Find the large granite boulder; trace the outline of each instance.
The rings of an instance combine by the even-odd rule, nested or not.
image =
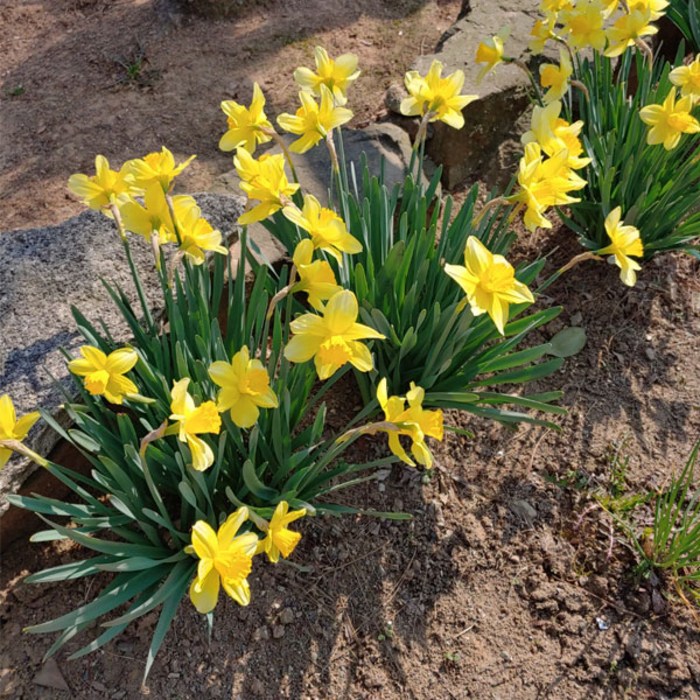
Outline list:
[[[503,27],[510,28],[510,35],[505,44],[505,55],[515,58],[522,57],[536,76],[542,57],[533,57],[527,49],[533,24],[540,16],[538,10],[539,0],[506,0],[496,3],[491,0],[473,0],[464,3],[460,18],[441,39],[435,53],[419,57],[412,66],[422,74],[426,73],[435,58],[444,64],[444,76],[460,68],[465,74],[464,94],[478,94],[480,98],[466,107],[464,113],[466,123],[463,129],[455,130],[442,123],[431,124],[426,150],[434,162],[443,165],[443,184],[450,189],[461,183],[478,177],[493,185],[503,185],[510,179],[521,153],[519,138],[527,127],[530,104],[528,77],[521,68],[512,64],[499,64],[478,84],[477,77],[481,68],[474,60],[476,49],[480,42],[496,34]],[[558,47],[549,46],[545,55],[548,60],[558,60]],[[394,99],[395,106],[400,100]]]
[[[100,279],[121,287],[134,302],[136,297],[123,246],[112,222],[98,212],[87,211],[59,225],[43,228],[5,232],[0,235],[0,394],[10,394],[19,415],[41,407],[50,411],[61,423],[66,420],[60,409],[63,397],[55,379],[69,389],[72,385],[60,348],[73,353],[81,343],[70,309],[73,304],[93,323],[102,318],[116,338],[128,339],[127,330]],[[206,218],[232,243],[237,239],[236,221],[243,209],[244,201],[239,197],[205,194],[195,196]],[[5,540],[9,536],[1,519],[9,506],[3,495],[17,491],[37,467],[15,454],[0,473],[0,522]],[[160,309],[160,289],[153,267],[151,248],[139,236],[131,236],[130,241],[136,265],[142,274],[146,293],[152,309],[156,314]],[[57,442],[57,435],[42,421],[38,421],[25,443],[40,454],[48,454]]]

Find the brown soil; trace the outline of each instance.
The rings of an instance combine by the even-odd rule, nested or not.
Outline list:
[[[561,432],[526,425],[512,429],[452,413],[449,420],[475,433],[473,440],[451,434],[435,448],[436,466],[430,477],[397,465],[381,480],[344,495],[352,503],[413,513],[409,524],[361,518],[309,520],[302,524],[304,536],[291,564],[257,566],[251,579],[253,602],[244,610],[227,601],[218,612],[210,643],[204,622],[185,600],[144,689],[139,684],[155,619],[146,617],[105,649],[74,662],[59,654],[58,665],[71,691],[52,690],[34,683],[51,640],[22,634],[23,627],[66,612],[94,595],[97,581],[81,580],[71,585],[21,586],[25,574],[81,556],[72,546],[15,544],[4,554],[0,587],[0,695],[22,698],[484,698],[700,698],[700,634],[694,616],[666,584],[656,587],[634,577],[635,556],[593,497],[611,491],[611,454],[630,460],[624,487],[631,493],[657,488],[681,468],[700,431],[700,286],[697,263],[675,254],[647,264],[635,289],[622,287],[615,268],[593,263],[580,266],[548,290],[552,302],[565,304],[566,310],[546,331],[548,336],[568,323],[585,327],[589,343],[538,390],[564,389],[569,414],[560,420]],[[169,24],[148,2],[10,2],[0,13],[10,31],[1,36],[4,89],[22,83],[26,94],[1,101],[8,138],[0,143],[4,168],[1,185],[10,200],[0,213],[5,227],[50,223],[80,209],[61,192],[68,173],[89,167],[92,153],[101,151],[118,161],[168,142],[179,154],[200,153],[187,188],[201,188],[229,162],[215,150],[222,119],[215,106],[231,81],[243,81],[238,98],[247,98],[249,77],[265,82],[275,113],[293,106],[288,67],[306,61],[315,42],[360,54],[365,74],[353,105],[362,120],[379,108],[383,87],[455,17],[460,3],[399,4],[386,3],[313,3],[312,11],[292,2],[255,10],[238,22]],[[119,73],[104,56],[129,49],[132,34],[145,40],[150,66],[161,73],[151,88],[111,87]],[[578,252],[565,232],[527,237],[517,253],[523,256],[553,249],[552,270]],[[385,451],[383,440],[366,440],[359,448],[364,457]],[[353,403],[353,396],[340,396],[337,405]]]

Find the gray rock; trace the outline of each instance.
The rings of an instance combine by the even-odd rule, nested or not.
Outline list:
[[[82,344],[69,308],[74,304],[93,324],[102,318],[117,339],[129,339],[125,324],[100,281],[101,276],[113,285],[120,285],[133,302],[136,298],[123,247],[112,222],[98,212],[87,211],[57,226],[0,233],[0,321],[0,394],[9,393],[19,416],[41,407],[47,409],[64,425],[68,420],[59,407],[64,399],[52,376],[71,391],[67,368],[61,347],[72,353]],[[205,216],[224,236],[229,243],[237,239],[236,221],[243,208],[243,200],[239,197],[204,194],[195,196]],[[154,312],[159,312],[159,286],[153,267],[153,257],[149,246],[139,236],[129,236],[136,265],[142,275],[146,294]],[[3,495],[16,492],[37,466],[15,455],[0,473],[0,519],[9,506]],[[24,442],[32,449],[46,456],[57,441],[57,435],[40,419]],[[6,531],[3,539],[11,539]]]
[[[460,69],[465,75],[463,94],[477,94],[481,97],[463,110],[466,122],[464,129],[455,130],[440,122],[431,125],[426,151],[434,161],[443,165],[443,184],[449,189],[482,173],[490,185],[503,185],[509,180],[518,157],[516,146],[527,122],[520,118],[529,111],[528,77],[517,65],[499,64],[477,85],[477,76],[481,67],[473,61],[478,44],[496,34],[503,26],[509,26],[511,34],[505,44],[505,55],[515,58],[522,57],[537,76],[537,65],[543,57],[533,57],[527,52],[530,31],[538,15],[539,0],[507,0],[497,3],[487,0],[473,0],[463,4],[461,17],[442,38],[435,53],[419,57],[413,67],[424,75],[435,58],[444,64],[443,76]],[[546,54],[547,60],[558,60],[558,49],[549,43]]]
[[[62,691],[70,692],[70,689],[57,664],[54,658],[49,658],[45,663],[42,668],[33,680],[34,684],[44,687]]]

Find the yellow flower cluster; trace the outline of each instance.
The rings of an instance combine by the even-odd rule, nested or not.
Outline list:
[[[221,589],[242,607],[250,603],[250,587],[247,579],[252,569],[253,558],[256,554],[265,553],[271,562],[276,563],[281,555],[285,558],[290,556],[301,538],[301,534],[289,529],[290,523],[305,516],[307,511],[303,508],[289,512],[289,504],[282,500],[277,506],[269,522],[250,512],[247,507],[241,507],[227,518],[216,531],[204,520],[197,521],[192,529],[191,544],[184,548],[186,552],[198,558],[197,572],[190,586],[190,598],[197,611],[203,614],[210,613],[216,606]],[[240,529],[250,519],[266,534],[263,538],[250,531],[239,534]]]
[[[195,155],[176,165],[174,155],[164,146],[160,152],[153,152],[141,158],[128,161],[117,171],[110,169],[108,160],[102,155],[97,156],[95,162],[95,175],[75,174],[69,178],[68,186],[89,208],[97,210],[116,220],[123,238],[125,229],[143,237],[157,247],[165,243],[173,243],[179,247],[179,253],[196,265],[203,264],[206,251],[226,254],[227,250],[222,244],[222,234],[202,217],[200,209],[193,197],[182,195],[170,195],[174,179],[191,163]]]
[[[584,150],[578,136],[584,124],[580,121],[570,124],[559,116],[562,109],[562,102],[554,101],[544,107],[534,107],[532,117],[531,130],[524,134],[525,153],[520,162],[517,176],[520,189],[507,200],[525,209],[524,224],[531,232],[538,228],[551,228],[552,224],[544,215],[550,207],[573,203],[579,200],[571,196],[571,192],[581,190],[587,183],[574,171],[588,165],[590,159],[581,156]]]
[[[593,49],[611,57],[619,56],[630,46],[641,45],[646,37],[656,34],[659,30],[653,23],[662,17],[669,3],[665,0],[630,0],[626,2],[615,0],[541,0],[540,9],[545,18],[536,21],[531,31],[530,51],[541,54],[548,40],[556,40],[564,42],[573,50]]]

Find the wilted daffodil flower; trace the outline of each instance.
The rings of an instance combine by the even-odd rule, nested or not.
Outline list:
[[[304,314],[292,321],[290,325],[293,336],[284,350],[284,355],[289,362],[302,363],[314,358],[317,374],[321,380],[327,379],[349,362],[362,373],[372,371],[373,365],[371,352],[360,340],[377,339],[385,339],[383,335],[370,327],[356,322],[359,311],[357,299],[351,291],[343,290],[334,295],[325,307],[322,315]]]
[[[417,462],[430,470],[434,461],[425,441],[425,437],[431,437],[441,441],[443,437],[443,414],[441,410],[425,410],[422,406],[425,394],[424,390],[411,382],[410,389],[405,397],[394,396],[388,397],[387,380],[383,378],[377,389],[377,398],[381,408],[384,412],[386,421],[396,425],[398,430],[387,430],[389,441],[389,447],[392,453],[411,466],[415,466],[415,462],[407,454],[400,441],[400,436],[406,436],[412,440],[411,451]]]
[[[504,60],[504,43],[509,35],[509,28],[502,28],[497,34],[482,42],[477,47],[474,61],[482,67],[477,77],[477,83],[481,82],[487,73]]]
[[[123,348],[115,350],[108,355],[96,347],[86,345],[79,348],[82,358],[71,360],[68,364],[69,371],[76,375],[84,378],[84,386],[91,395],[102,395],[111,403],[121,405],[126,395],[138,393],[138,386],[124,375],[134,367],[139,359],[137,354],[132,348]]]
[[[241,181],[239,186],[250,200],[260,202],[238,218],[238,224],[245,225],[263,220],[291,202],[291,197],[300,186],[295,183],[289,183],[285,170],[285,157],[280,154],[275,155],[263,154],[259,159],[255,160],[247,150],[239,148],[234,159],[234,164]]]
[[[258,545],[258,536],[251,532],[238,534],[239,529],[248,518],[248,508],[242,507],[227,518],[216,533],[205,520],[198,520],[192,528],[192,542],[185,551],[196,556],[200,559],[195,577],[190,587],[190,599],[199,613],[206,614],[213,611],[218,601],[220,588],[242,607],[250,603],[250,589],[247,579],[252,569],[252,560]]]
[[[175,159],[170,150],[163,146],[160,152],[153,152],[141,158],[131,160],[127,164],[135,185],[144,189],[156,181],[166,193],[170,191],[173,179],[183,172],[196,156],[192,155],[186,160],[179,164],[175,164]]]
[[[544,64],[540,66],[540,82],[542,87],[546,89],[543,99],[546,104],[561,100],[569,86],[569,80],[573,73],[573,67],[568,52],[564,49],[560,49],[560,62],[558,66],[554,64]]]
[[[297,68],[294,72],[294,78],[304,91],[312,93],[317,96],[321,96],[321,86],[324,86],[330,90],[335,100],[336,104],[341,106],[346,104],[348,89],[361,73],[357,68],[358,64],[358,57],[351,53],[344,54],[332,59],[323,47],[315,47],[314,54],[316,69],[316,73],[305,67]]]
[[[402,101],[400,107],[401,113],[407,116],[429,116],[429,122],[442,121],[456,129],[461,129],[464,125],[463,109],[474,100],[478,99],[478,95],[459,95],[465,79],[462,71],[458,70],[446,77],[442,77],[443,64],[437,60],[433,60],[429,70],[425,77],[421,76],[417,71],[408,71],[405,76],[405,83],[409,96]]]
[[[304,198],[303,208],[299,210],[296,206],[291,204],[285,207],[283,211],[285,217],[309,234],[315,248],[320,249],[334,257],[342,265],[342,253],[353,254],[363,251],[362,244],[348,232],[344,221],[333,210],[322,207],[317,199],[312,195],[306,194]]]
[[[209,468],[214,462],[214,454],[209,445],[197,435],[205,433],[219,434],[221,425],[221,420],[216,405],[213,401],[206,401],[197,407],[192,397],[187,391],[190,381],[188,377],[175,382],[171,391],[171,412],[170,419],[177,422],[172,428],[172,432],[177,432],[180,441],[187,444],[191,452],[193,468],[198,471],[203,471]]]
[[[682,134],[700,133],[700,124],[696,118],[692,116],[693,101],[690,95],[679,98],[676,102],[676,88],[672,88],[662,105],[650,105],[643,107],[640,111],[640,116],[643,122],[651,127],[647,134],[647,144],[652,145],[662,144],[666,150],[671,150],[677,146]]]
[[[272,389],[267,371],[259,359],[250,359],[249,347],[245,346],[231,358],[231,363],[220,361],[214,362],[209,368],[209,375],[216,385],[221,387],[217,399],[217,409],[221,412],[230,411],[231,418],[238,427],[250,428],[257,422],[259,415],[259,408],[275,408],[279,405],[277,396]]]
[[[561,11],[558,17],[563,26],[563,34],[573,49],[592,48],[602,52],[606,43],[606,34],[604,28],[604,24],[607,14],[607,6],[611,3],[600,0],[579,0],[568,8]]]
[[[13,402],[8,394],[0,395],[0,442],[7,441],[13,441],[20,442],[26,437],[29,431],[37,421],[40,416],[39,412],[31,412],[17,419]],[[12,452],[11,448],[0,446],[0,470],[8,461]]]
[[[638,229],[621,221],[621,207],[617,206],[606,218],[604,225],[611,242],[608,246],[596,251],[599,255],[610,255],[610,261],[620,268],[620,277],[623,283],[628,286],[634,286],[636,282],[636,272],[642,267],[628,256],[643,257],[643,246]]]
[[[252,154],[258,145],[270,141],[272,137],[269,133],[274,129],[264,112],[265,98],[257,82],[255,82],[253,88],[253,96],[249,108],[231,100],[221,102],[221,109],[227,116],[228,129],[220,139],[219,148],[223,151],[231,151],[239,148],[243,148]]]
[[[320,85],[320,102],[317,102],[313,95],[303,91],[298,94],[301,104],[295,115],[284,113],[278,116],[277,122],[286,132],[301,136],[289,146],[290,151],[298,153],[304,153],[314,147],[334,129],[348,122],[352,119],[353,114],[351,110],[335,105],[332,92],[324,85]]]
[[[445,264],[445,272],[457,282],[467,295],[467,299],[474,317],[488,312],[500,334],[504,335],[504,329],[509,317],[509,304],[514,303],[534,303],[534,297],[526,285],[516,279],[514,269],[503,256],[492,254],[476,236],[469,236],[465,249],[465,266]]]
[[[113,205],[117,205],[128,200],[130,195],[134,193],[133,180],[127,163],[118,172],[110,169],[108,159],[101,155],[97,155],[95,159],[95,175],[75,174],[71,175],[68,181],[68,186],[71,192],[80,197],[84,204],[94,210],[102,211],[111,218],[112,214],[108,209]]]
[[[291,530],[287,527],[293,522],[305,516],[307,512],[305,508],[289,512],[289,506],[287,502],[283,501],[278,504],[268,525],[266,537],[258,542],[257,553],[266,553],[270,562],[277,563],[281,554],[284,559],[289,557],[301,539],[301,533]]]
[[[313,260],[314,246],[310,239],[304,239],[297,244],[293,256],[293,262],[300,280],[293,287],[293,292],[305,292],[308,296],[308,302],[315,310],[323,310],[323,302],[327,300],[342,289],[337,283],[334,273],[329,263],[324,260]]]
[[[683,97],[690,96],[696,104],[700,98],[700,54],[698,54],[694,60],[688,65],[675,68],[669,73],[669,78],[672,83],[680,88],[680,92]]]

